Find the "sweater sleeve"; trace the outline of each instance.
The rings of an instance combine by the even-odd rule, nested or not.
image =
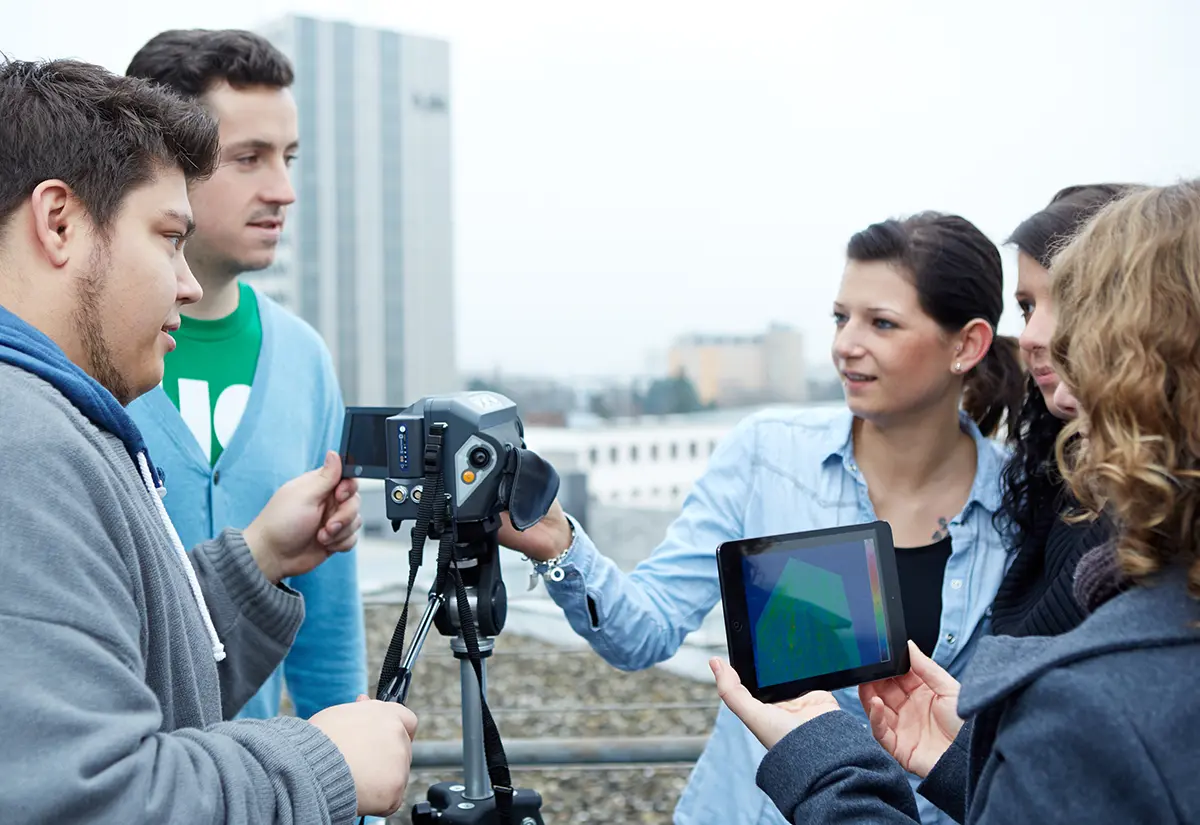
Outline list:
[[[261,572],[244,541],[241,531],[226,528],[217,538],[199,545],[189,554],[219,638],[226,649],[226,659],[219,664],[224,719],[232,718],[261,686],[287,654],[305,614],[305,606],[302,597],[286,585],[273,586]]]
[[[906,774],[896,761],[880,747],[861,723],[845,711],[835,711],[823,714],[793,730],[767,753],[758,769],[757,784],[770,797],[784,816],[793,823],[824,823],[831,825],[871,822],[881,825],[920,825],[917,805]]]
[[[967,792],[969,776],[969,754],[968,745],[974,722],[973,718],[966,721],[953,742],[916,790],[939,809],[960,823],[965,822]]]
[[[218,723],[203,729],[164,730],[165,709],[147,683],[148,662],[142,655],[144,622],[134,583],[143,575],[128,534],[119,496],[107,466],[86,440],[65,438],[57,430],[40,439],[0,437],[5,477],[0,489],[0,687],[5,709],[0,718],[0,776],[4,776],[0,804],[1,822],[172,822],[186,825],[276,823],[315,825],[352,822],[357,804],[352,776],[336,746],[314,726],[297,719]],[[164,677],[179,683],[181,693],[195,688],[187,673],[171,672]]]

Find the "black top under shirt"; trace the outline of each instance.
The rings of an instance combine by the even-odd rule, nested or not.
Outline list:
[[[926,655],[932,657],[940,632],[940,618],[942,607],[942,588],[946,565],[951,553],[951,536],[946,537],[932,544],[916,548],[896,548],[897,568],[907,637]]]

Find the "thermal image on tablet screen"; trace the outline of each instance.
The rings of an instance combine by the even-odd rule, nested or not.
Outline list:
[[[744,556],[743,561],[746,595],[759,687],[781,684],[812,676],[888,661],[890,655],[877,560],[871,538],[853,542]]]

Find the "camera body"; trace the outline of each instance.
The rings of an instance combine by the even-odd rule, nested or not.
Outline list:
[[[503,395],[482,390],[426,397],[406,408],[352,407],[347,409],[341,449],[344,477],[381,479],[385,482],[386,516],[395,523],[416,519],[430,468],[427,464],[427,442],[432,426],[441,425],[440,471],[449,506],[448,521],[454,525],[495,522],[507,503],[518,453],[524,449],[524,429],[515,403]]]

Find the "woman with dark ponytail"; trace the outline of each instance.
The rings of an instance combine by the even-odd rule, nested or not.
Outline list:
[[[990,343],[980,360],[965,372],[960,405],[986,437],[995,434],[1003,420],[1007,422],[1010,435],[1025,395],[1025,379],[1015,339],[994,335],[1003,309],[1001,256],[996,246],[971,223],[958,216],[927,212],[902,220],[892,220],[876,224],[852,237],[847,249],[850,261],[891,264],[910,278],[923,311],[950,336],[974,322],[985,321],[990,328]],[[963,363],[957,362],[954,370],[961,370]]]
[[[1011,420],[1008,439],[1013,451],[1003,471],[1003,504],[994,517],[998,528],[1010,537],[1009,548],[1016,554],[996,594],[991,614],[992,634],[1016,637],[1061,635],[1075,629],[1088,615],[1075,596],[1076,569],[1084,555],[1111,539],[1114,530],[1105,517],[1084,521],[1071,518],[1078,504],[1058,471],[1055,456],[1056,442],[1066,423],[1076,416],[1076,402],[1063,386],[1050,358],[1050,345],[1057,321],[1050,274],[1053,257],[1105,206],[1140,188],[1135,185],[1101,185],[1072,186],[1057,193],[1048,206],[1023,221],[1008,239],[1018,250],[1018,280],[1015,298],[1026,323],[1018,342],[1029,376],[1020,410]],[[905,695],[923,696],[946,713],[941,737],[923,737],[921,747],[913,747],[913,730],[900,722],[900,705],[887,703],[888,690],[863,692],[876,739],[912,774],[927,776],[918,793],[960,822],[965,818],[968,749],[973,725],[961,726],[956,709],[959,685],[955,678],[919,653],[914,654],[913,673],[907,677]]]
[[[992,520],[1001,500],[1000,476],[1006,452],[993,436],[1003,422],[1015,422],[1024,390],[1015,344],[995,336],[1004,303],[1000,250],[975,226],[961,217],[931,212],[871,225],[850,239],[833,309],[832,360],[843,381],[847,407],[764,410],[743,420],[714,452],[662,544],[631,572],[622,571],[599,551],[584,529],[555,506],[542,522],[523,532],[503,528],[499,541],[529,557],[572,626],[606,661],[624,670],[642,669],[671,657],[721,599],[715,547],[729,540],[886,520],[896,543],[906,627],[915,645],[954,675],[962,671],[987,627],[986,614],[1007,566],[1006,538]],[[755,785],[755,769],[766,751],[734,715],[722,708],[708,746],[695,767],[674,815],[677,822],[719,822],[725,825],[784,825],[776,806]],[[838,701],[865,725],[868,720],[855,690],[839,691]],[[923,825],[944,825],[952,821],[927,802],[920,803]]]

